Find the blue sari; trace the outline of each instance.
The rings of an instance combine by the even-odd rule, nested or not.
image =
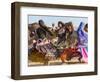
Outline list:
[[[85,32],[84,29],[85,24],[82,22],[81,22],[77,31],[79,39],[79,45],[84,46],[88,47],[87,46],[88,42],[88,33]]]

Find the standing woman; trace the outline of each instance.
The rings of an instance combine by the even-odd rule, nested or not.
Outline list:
[[[81,51],[83,58],[84,62],[88,62],[88,24],[83,24],[85,23],[81,22],[77,31],[79,38],[79,40],[78,45]]]
[[[65,47],[66,45],[65,46],[66,36],[66,31],[64,23],[61,21],[58,22],[58,27],[59,29],[57,35],[58,38],[57,45],[61,47]]]
[[[68,48],[70,47],[71,48],[75,48],[77,46],[78,40],[78,35],[76,31],[74,29],[72,22],[69,22],[65,24],[65,26],[68,31],[68,33],[66,37],[67,39],[66,43]]]

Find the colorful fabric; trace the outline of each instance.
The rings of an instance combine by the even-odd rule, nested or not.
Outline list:
[[[83,22],[81,22],[77,31],[79,38],[78,46],[80,49],[82,56],[83,60],[86,62],[88,62],[88,33],[87,33],[83,30],[85,25]]]
[[[88,52],[86,48],[87,47],[82,47],[80,48],[82,56],[82,57],[84,61],[84,62],[88,62]]]
[[[87,46],[88,40],[88,33],[87,33],[83,30],[85,25],[83,22],[81,22],[77,31],[79,38],[79,45]]]

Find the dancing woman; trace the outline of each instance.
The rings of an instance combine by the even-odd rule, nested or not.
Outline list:
[[[88,52],[87,54],[88,50],[88,24],[83,24],[85,23],[81,22],[77,31],[79,38],[78,47],[80,48],[83,58],[83,59],[86,63],[88,60],[87,61],[88,57]]]

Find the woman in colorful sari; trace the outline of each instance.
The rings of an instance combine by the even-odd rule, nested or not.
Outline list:
[[[88,24],[86,24],[82,22],[81,22],[77,31],[79,38],[78,47],[80,48],[84,62],[88,62]]]

